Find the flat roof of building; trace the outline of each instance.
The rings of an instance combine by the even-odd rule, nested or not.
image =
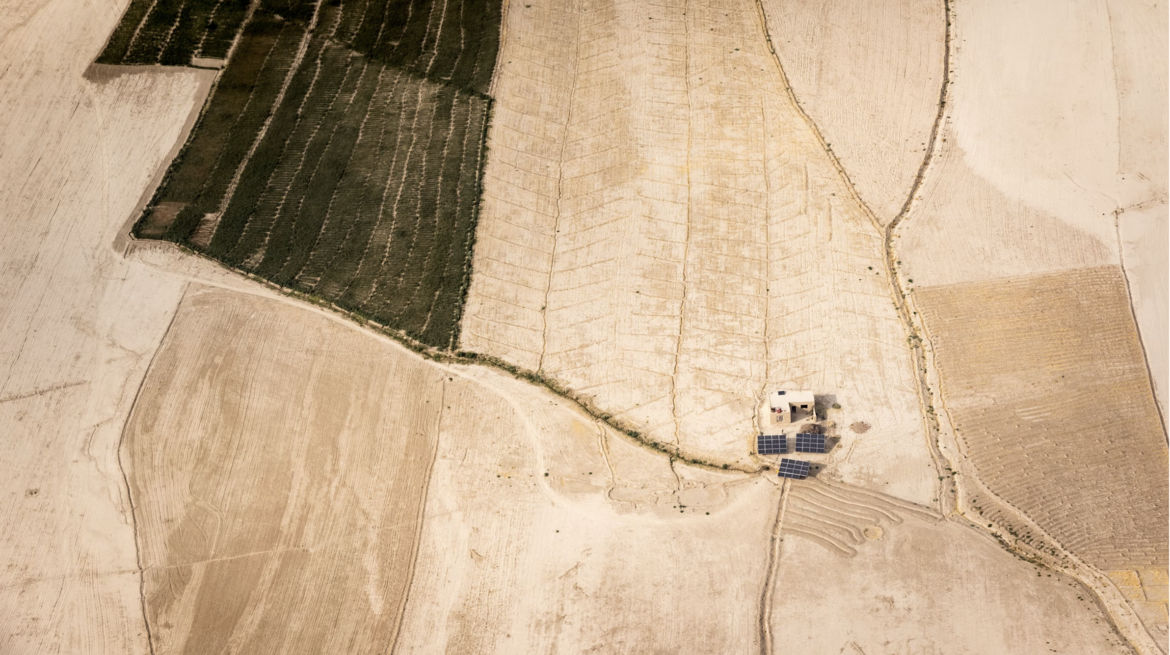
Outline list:
[[[815,401],[814,393],[812,391],[798,390],[778,390],[771,393],[769,397],[771,407],[777,407],[783,404],[803,404],[812,405]]]

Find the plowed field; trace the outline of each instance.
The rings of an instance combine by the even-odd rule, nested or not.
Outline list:
[[[1103,571],[1166,564],[1168,476],[1166,445],[1120,271],[1114,266],[1042,276],[929,288],[916,291],[916,302],[925,319],[943,377],[948,409],[983,481],[994,492],[1034,520],[1064,546]]]

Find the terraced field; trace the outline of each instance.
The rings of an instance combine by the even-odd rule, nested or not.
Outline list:
[[[747,458],[756,409],[765,388],[795,386],[838,397],[843,422],[866,421],[875,431],[841,446],[864,464],[842,463],[841,471],[858,484],[875,484],[904,498],[930,503],[935,477],[922,434],[905,340],[882,269],[881,233],[859,206],[788,94],[756,4],[746,0],[695,0],[677,4],[553,3],[509,10],[500,64],[473,278],[461,344],[546,374],[649,437],[718,462]],[[939,19],[925,39],[941,38],[944,23]],[[895,469],[899,480],[888,485],[875,479]]]
[[[920,289],[915,295],[936,350],[949,411],[982,481],[994,492],[1035,521],[1065,547],[1102,571],[1166,565],[1168,475],[1166,445],[1119,268],[1107,266],[1048,275]]]
[[[391,4],[372,1],[310,7],[289,18],[278,4],[262,3],[252,17],[194,133],[134,230],[137,237],[173,240],[286,287],[309,293],[433,346],[448,347],[454,342],[468,276],[489,99],[486,95],[495,60],[499,5],[484,2]]]

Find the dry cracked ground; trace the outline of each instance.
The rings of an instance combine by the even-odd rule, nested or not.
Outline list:
[[[989,2],[709,0],[509,0],[504,7],[472,270],[458,347],[541,375],[574,400],[494,367],[424,358],[387,337],[166,244],[130,240],[126,233],[194,124],[218,72],[180,67],[89,68],[128,4],[9,1],[0,14],[0,271],[0,437],[6,472],[0,483],[0,653],[1086,653],[1167,653],[1167,36],[1165,4],[1134,0]],[[764,393],[783,387],[813,389],[826,408],[831,448],[809,480],[780,482],[752,452]]]

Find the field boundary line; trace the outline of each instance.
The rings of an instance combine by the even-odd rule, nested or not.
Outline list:
[[[433,470],[437,460],[441,436],[448,380],[440,377],[439,405],[435,421],[435,426],[430,458],[422,485],[422,492],[416,517],[416,527],[411,549],[408,577],[396,614],[394,636],[388,651],[389,655],[394,655],[397,651],[407,608],[414,582],[425,524],[427,503]]]
[[[127,430],[133,421],[143,389],[166,339],[175,323],[191,283],[186,281],[170,320],[160,339],[159,345],[153,352],[140,381],[125,421],[120,431],[116,452],[116,457],[125,488],[135,545],[135,563],[139,576],[139,598],[149,651],[151,655],[155,655],[155,651],[147,606],[145,591],[145,570],[142,565],[142,547],[140,541],[132,489],[123,459],[123,452]]]
[[[1118,247],[1119,263],[1124,281],[1128,305],[1143,355],[1143,361],[1154,398],[1154,402],[1162,428],[1164,440],[1170,443],[1170,435],[1167,431],[1167,426],[1163,407],[1157,396],[1157,382],[1149,362],[1149,357],[1138,319],[1129,277],[1124,258],[1124,248],[1120,228],[1121,215],[1130,209],[1139,209],[1151,204],[1161,202],[1166,203],[1166,194],[1160,194],[1155,197],[1128,207],[1120,207],[1113,212],[1114,218],[1114,224]]]
[[[719,462],[709,460],[675,445],[656,441],[616,419],[615,415],[593,406],[591,401],[565,388],[558,382],[541,374],[509,363],[492,355],[468,351],[444,349],[428,345],[410,336],[403,330],[391,328],[361,314],[307,293],[283,286],[250,272],[233,267],[209,255],[174,242],[138,238],[128,235],[130,242],[123,255],[129,259],[138,247],[177,252],[182,257],[194,257],[231,273],[242,282],[252,282],[272,293],[273,298],[294,304],[299,307],[317,311],[344,324],[390,340],[428,360],[442,364],[479,365],[503,371],[517,378],[542,387],[572,403],[587,415],[607,425],[645,447],[693,466],[713,470],[737,471],[754,474],[773,470],[769,464],[753,466],[737,462]],[[201,284],[224,287],[239,292],[260,295],[256,291],[227,286],[222,282],[179,271],[173,271],[164,266],[143,262],[147,265]]]
[[[553,222],[552,247],[549,258],[549,267],[541,310],[542,324],[542,344],[536,370],[538,374],[543,370],[543,363],[546,356],[549,333],[548,315],[549,311],[549,298],[555,270],[561,220],[563,214],[562,205],[564,190],[565,155],[569,141],[569,132],[572,122],[574,104],[578,87],[582,13],[574,3],[575,30],[572,80],[569,95],[558,163],[556,213]]]
[[[486,94],[489,97],[494,97],[495,87],[499,77],[500,64],[507,40],[507,17],[510,0],[502,0],[500,14],[499,43],[498,41],[496,61],[494,62],[492,74]]]
[[[784,479],[780,487],[781,496],[779,500],[769,544],[769,554],[760,604],[759,623],[760,655],[772,655],[774,650],[772,639],[771,621],[773,605],[774,589],[774,578],[777,572],[781,547],[783,522],[791,489],[791,483],[789,479]]]
[[[687,182],[686,215],[681,262],[681,290],[679,309],[677,338],[672,369],[670,375],[671,399],[671,417],[673,422],[675,446],[681,449],[681,424],[678,412],[679,400],[678,377],[683,346],[683,339],[687,306],[688,270],[688,261],[690,256],[691,230],[693,219],[693,195],[691,162],[693,126],[694,118],[691,114],[694,110],[690,77],[691,71],[691,61],[690,0],[686,0],[683,9],[683,24],[686,43],[685,48],[686,56],[683,75],[687,98],[687,136],[685,165],[687,172]]]

